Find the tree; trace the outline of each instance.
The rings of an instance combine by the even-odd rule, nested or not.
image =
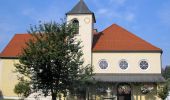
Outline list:
[[[168,90],[169,92],[168,88],[168,84],[166,82],[163,86],[163,87],[160,88],[158,92],[158,97],[159,97],[163,100],[165,100],[169,94]]]
[[[25,80],[22,78],[21,78],[18,84],[15,85],[14,91],[17,95],[23,99],[23,98],[28,96],[30,93],[31,92],[30,85],[29,81]]]
[[[170,78],[170,66],[166,66],[164,73],[164,75],[165,79],[166,79]]]
[[[3,94],[1,90],[0,91],[0,100],[5,100],[3,98]]]
[[[23,49],[23,53],[20,55],[19,60],[20,63],[16,65],[16,71],[25,76],[29,78],[32,86],[32,90],[36,91],[40,91],[41,90],[45,96],[49,95],[50,93],[52,96],[52,100],[56,100],[57,94],[60,93],[66,94],[66,91],[71,89],[73,85],[76,81],[85,80],[89,78],[92,74],[92,68],[90,65],[84,66],[83,65],[84,62],[82,58],[83,53],[82,52],[81,47],[82,49],[81,42],[82,41],[77,41],[75,37],[76,30],[77,28],[73,25],[64,23],[60,24],[54,23],[56,22],[52,22],[50,23],[40,24],[37,26],[31,27],[29,32],[30,34],[33,38],[28,42],[27,43],[27,47]]]

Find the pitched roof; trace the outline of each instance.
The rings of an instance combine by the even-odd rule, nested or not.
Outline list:
[[[93,19],[95,23],[96,21],[95,16],[93,12],[89,10],[89,9],[86,4],[83,0],[80,0],[70,11],[66,13],[66,15],[77,14],[92,14],[93,15]]]
[[[150,51],[162,52],[162,50],[161,49],[156,47],[140,38],[131,33],[119,26],[115,24],[114,24],[107,28],[103,31],[97,34],[96,33],[92,34],[94,35],[93,42],[93,52],[110,52],[119,51],[124,52],[128,51],[137,52],[141,51],[152,52]],[[18,56],[18,55],[22,53],[22,50],[25,46],[26,48],[26,42],[33,38],[30,34],[16,34],[8,44],[5,48],[0,54],[0,58],[5,58],[10,57],[10,58],[14,57],[14,58]]]
[[[0,56],[2,58],[8,57],[13,58],[11,57],[16,57],[20,54],[21,54],[23,48],[26,47],[26,42],[30,40],[32,37],[30,34],[16,34],[12,39],[1,53]]]
[[[137,51],[135,52],[142,51],[143,52],[147,51],[145,52],[151,51],[162,52],[162,50],[161,49],[156,47],[142,39],[126,30],[123,28],[115,24],[111,25],[111,26],[107,28],[103,31],[99,33],[94,35],[93,46],[93,52],[108,51],[110,52],[115,51],[133,51],[131,52]]]
[[[93,12],[89,10],[89,9],[83,0],[80,0],[74,7],[72,10],[67,13],[68,14],[93,14]]]

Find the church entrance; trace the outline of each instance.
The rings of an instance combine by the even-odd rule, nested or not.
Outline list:
[[[131,86],[129,84],[125,83],[121,83],[117,85],[117,100],[131,100]]]

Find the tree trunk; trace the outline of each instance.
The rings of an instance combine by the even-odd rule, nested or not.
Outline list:
[[[89,100],[89,87],[87,87],[86,90],[86,94],[85,99],[88,100]]]
[[[56,93],[52,93],[52,100],[56,100],[57,94]]]

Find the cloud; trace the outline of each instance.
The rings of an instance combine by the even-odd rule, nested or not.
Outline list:
[[[112,7],[110,6],[114,7],[115,9],[121,6],[125,5],[125,4],[127,0],[106,0],[106,2],[102,0],[90,0],[90,3],[94,3],[93,4],[95,7],[100,9],[102,7]],[[113,6],[113,5],[114,5],[115,6]]]
[[[10,21],[9,24],[7,20],[6,22],[1,22],[0,25],[0,32],[2,32],[1,35],[3,33],[10,32],[14,30],[15,30],[16,27],[15,26],[10,24]]]
[[[166,2],[164,2],[158,11],[158,16],[161,22],[166,25],[170,26],[170,9],[169,11],[170,7],[169,4],[170,6],[170,1]]]
[[[135,21],[136,15],[134,11],[135,7],[133,6],[134,7],[128,6],[129,5],[125,2],[128,0],[108,0],[108,2],[102,3],[101,4],[100,0],[92,0],[95,5],[97,5],[98,9],[97,8],[96,14],[97,16],[96,17],[101,19],[106,18],[107,18],[113,21],[114,20],[120,21],[133,22]]]
[[[91,0],[89,1],[93,3],[95,7],[100,8],[103,4],[99,1],[101,0]]]
[[[130,12],[129,12],[125,14],[124,19],[129,22],[130,22],[134,21],[135,17],[135,14]]]
[[[33,8],[26,8],[22,10],[22,13],[23,15],[28,17],[32,19],[32,20],[39,21],[49,21],[53,20],[51,21],[55,20],[55,21],[63,17],[63,14],[62,13],[58,13],[60,12],[56,10],[59,8],[52,6],[51,7],[44,9],[42,10],[44,11],[40,11]],[[54,10],[53,9],[55,9],[55,13]]]
[[[102,15],[103,14],[107,14],[109,10],[104,8],[100,9],[97,11],[97,13]]]
[[[110,0],[110,3],[114,3],[116,5],[122,5],[127,1],[125,0]]]
[[[169,11],[170,7],[169,9],[163,9],[158,13],[160,14],[158,14],[161,21],[162,22],[167,25],[170,25],[170,9]]]
[[[31,18],[30,14],[31,16],[33,13],[33,17],[35,13],[35,9],[33,8],[27,8],[23,10],[22,13],[22,14],[26,16],[30,16]]]
[[[127,10],[124,11],[114,10],[107,8],[109,9],[103,8],[99,9],[97,12],[97,16],[98,14],[100,18],[101,17],[104,18],[102,17],[106,18],[106,17],[110,19],[116,18],[122,20],[129,22],[133,22],[135,19],[135,13],[132,12]]]

